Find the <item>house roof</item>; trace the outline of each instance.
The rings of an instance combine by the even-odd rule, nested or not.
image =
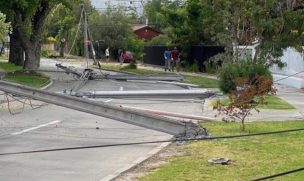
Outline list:
[[[132,27],[133,31],[136,31],[149,26],[145,25],[135,25]]]
[[[153,31],[160,33],[161,33],[161,32],[147,25],[135,25],[132,27],[133,31],[133,32],[143,29],[148,28]]]

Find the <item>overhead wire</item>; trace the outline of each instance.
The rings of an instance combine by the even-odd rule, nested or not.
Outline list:
[[[82,9],[79,22],[78,25],[78,27],[75,35],[70,49],[68,53],[69,56],[72,51],[76,43],[76,39],[78,38],[78,34],[79,34],[82,22],[83,17],[83,13],[84,9]],[[66,60],[66,57],[63,59]]]
[[[251,137],[257,136],[274,135],[278,134],[295,132],[304,131],[304,128],[301,128],[297,129],[283,130],[279,131],[267,132],[248,134],[235,135],[225,136],[216,136],[214,137],[208,136],[200,138],[190,138],[172,139],[168,140],[150,141],[138,142],[124,143],[112,144],[96,145],[88,146],[70,147],[58,148],[50,149],[34,150],[30,151],[10,152],[4,153],[0,153],[0,156],[14,155],[25,154],[37,153],[50,152],[62,151],[75,150],[89,149],[100,148],[110,147],[125,146],[137,145],[150,144],[160,143],[177,142],[201,141],[206,140],[230,139],[238,138]]]
[[[252,181],[260,181],[267,180],[278,177],[294,173],[302,171],[304,171],[304,167],[300,168],[299,168],[283,172],[279,173],[264,177],[251,180]]]

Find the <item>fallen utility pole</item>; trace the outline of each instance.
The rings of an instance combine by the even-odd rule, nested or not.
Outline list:
[[[148,90],[120,91],[98,91],[78,92],[70,95],[72,95],[78,97],[99,98],[122,98],[120,97],[127,98],[164,98],[173,97],[177,99],[188,98],[194,98],[192,97],[203,99],[211,96],[215,94],[205,89],[192,89],[190,90]]]
[[[131,74],[125,75],[119,75],[101,74],[97,74],[93,72],[93,69],[90,69],[90,74],[88,77],[88,79],[105,79],[124,80],[140,80],[159,81],[182,81],[183,79],[183,77],[178,75],[168,75],[164,76],[158,75],[129,75]],[[63,70],[67,73],[69,74],[70,73],[75,75],[79,78],[89,69],[85,69],[83,73],[81,73],[68,67],[64,66],[60,64],[56,64],[57,67]]]
[[[205,116],[201,116],[185,114],[171,112],[167,112],[158,110],[147,109],[143,108],[134,107],[122,105],[123,108],[126,108],[135,110],[139,111],[146,112],[159,115],[173,117],[179,118],[190,119],[202,121],[215,121],[215,118]]]
[[[70,73],[74,75],[78,78],[80,78],[82,75],[82,73],[80,73],[77,71],[68,67],[64,66],[60,64],[56,64],[56,67],[61,69],[64,70],[67,74],[71,74]]]
[[[197,124],[190,122],[184,122],[173,119],[147,113],[130,109],[124,108],[117,106],[99,102],[94,102],[87,100],[69,96],[32,88],[0,80],[0,90],[10,94],[22,96],[61,106],[92,114],[123,122],[126,123],[151,129],[163,132],[180,137],[199,137],[208,136],[208,134],[204,128],[200,128]]]
[[[92,79],[107,79],[124,80],[141,80],[158,81],[182,81],[183,79],[183,77],[176,75],[174,76],[170,75],[166,76],[156,75],[129,75],[131,74],[125,75],[111,75],[107,74],[101,75],[93,74],[92,77]]]

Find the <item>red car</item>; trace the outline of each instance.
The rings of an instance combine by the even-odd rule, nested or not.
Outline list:
[[[124,63],[129,63],[135,60],[134,59],[134,58],[131,52],[129,51],[125,51],[127,52],[123,53],[122,57],[123,56]]]

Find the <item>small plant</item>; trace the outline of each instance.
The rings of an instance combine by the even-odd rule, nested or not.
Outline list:
[[[276,90],[272,86],[273,82],[271,77],[264,76],[260,76],[256,74],[254,77],[240,77],[235,79],[234,82],[238,89],[231,91],[228,95],[231,102],[226,107],[221,101],[217,101],[215,108],[219,111],[219,114],[223,114],[227,116],[233,120],[239,119],[242,124],[242,130],[245,131],[245,120],[248,115],[250,115],[252,110],[259,112],[257,108],[258,104],[259,105],[265,104],[265,97],[270,94],[275,94]]]

